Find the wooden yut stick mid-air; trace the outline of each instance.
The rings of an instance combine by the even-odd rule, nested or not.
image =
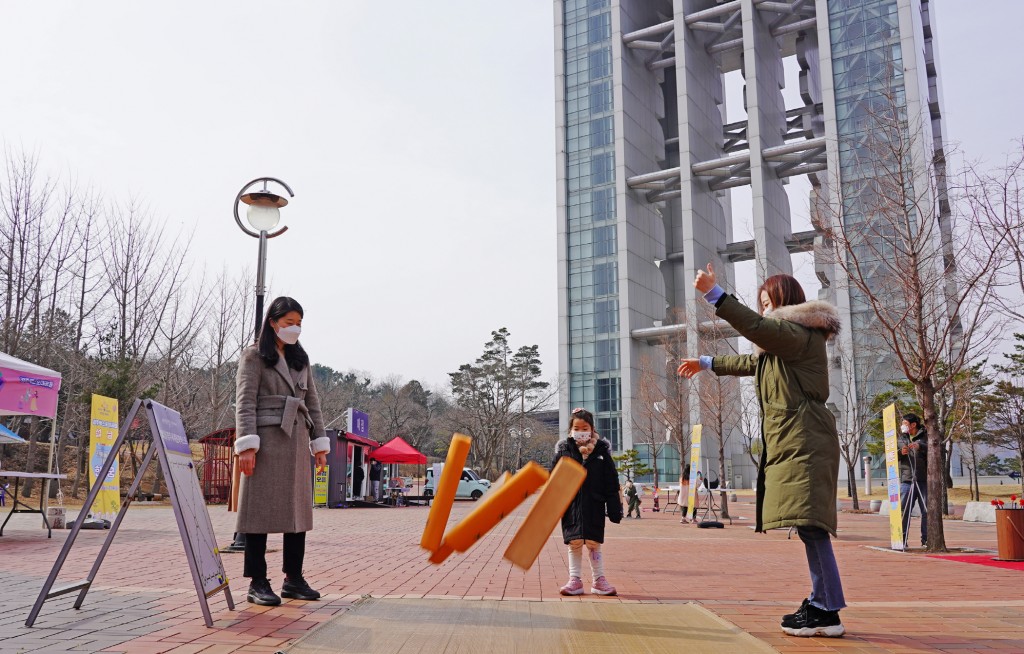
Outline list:
[[[442,543],[429,559],[433,563],[440,563],[453,551],[464,552],[545,483],[549,476],[548,472],[536,463],[530,461],[498,489],[490,491],[471,512],[444,534]]]
[[[555,466],[548,481],[509,545],[504,554],[504,558],[519,568],[526,570],[532,567],[544,545],[586,478],[586,470],[576,461],[564,456]]]
[[[468,436],[456,433],[452,438],[445,464],[439,478],[435,480],[434,498],[431,504],[420,545],[424,549],[434,553],[440,548],[444,532],[455,498],[459,481],[468,456],[472,439]]]

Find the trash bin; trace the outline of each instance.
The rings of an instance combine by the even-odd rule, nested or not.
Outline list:
[[[998,548],[998,560],[1007,561],[1024,561],[1024,507],[1014,509],[999,509],[995,510]]]

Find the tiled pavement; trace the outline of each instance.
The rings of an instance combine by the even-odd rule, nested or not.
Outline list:
[[[561,598],[557,590],[566,578],[566,558],[557,531],[530,572],[522,573],[500,558],[524,512],[520,510],[485,537],[464,556],[454,556],[442,566],[429,565],[417,542],[427,513],[424,508],[317,510],[307,546],[306,577],[327,594],[321,602],[289,601],[274,609],[244,603],[245,580],[241,578],[241,554],[225,554],[225,564],[233,580],[237,611],[228,611],[222,597],[211,600],[216,628],[205,628],[170,508],[135,506],[130,510],[82,611],[72,610],[73,595],[48,601],[33,630],[22,625],[67,532],[58,532],[48,541],[33,516],[14,516],[0,541],[0,652],[104,651],[117,652],[274,652],[350,606],[359,596],[452,599],[524,599],[537,601],[699,603],[782,652],[1024,652],[1024,573],[873,549],[888,542],[887,520],[872,515],[840,514],[840,535],[836,548],[849,606],[842,614],[849,633],[844,639],[798,639],[785,636],[778,629],[779,616],[795,609],[809,588],[801,544],[782,530],[758,536],[743,519],[722,531],[678,524],[678,515],[645,513],[643,518],[609,526],[605,549],[607,575],[620,592],[619,598]],[[995,548],[995,526],[946,521],[947,544],[958,547]],[[60,580],[84,579],[105,532],[82,532]],[[233,516],[220,507],[210,507],[215,528],[229,541]],[[280,563],[280,537],[271,537],[271,568]],[[472,503],[457,503],[453,520],[471,510]],[[750,516],[751,505],[740,503],[734,513]]]

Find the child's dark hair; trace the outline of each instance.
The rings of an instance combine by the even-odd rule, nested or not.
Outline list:
[[[572,432],[572,424],[574,419],[579,419],[583,420],[589,424],[592,430],[595,429],[594,418],[592,413],[583,408],[576,408],[571,411],[569,422],[569,431]]]
[[[257,345],[260,356],[267,367],[274,367],[279,359],[279,355],[276,345],[276,334],[270,320],[278,321],[289,312],[294,311],[303,317],[304,313],[300,304],[292,298],[283,296],[277,298],[270,304],[261,328],[259,339]],[[297,371],[303,370],[310,362],[307,354],[298,342],[292,345],[284,344],[284,355],[289,367]]]

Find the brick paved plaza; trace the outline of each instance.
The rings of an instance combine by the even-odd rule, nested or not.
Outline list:
[[[14,516],[0,542],[0,652],[97,651],[151,653],[277,652],[319,624],[349,609],[360,597],[435,599],[655,603],[695,602],[781,652],[1024,652],[1024,572],[877,550],[888,543],[887,519],[874,515],[840,513],[840,538],[835,544],[850,607],[841,613],[848,632],[843,639],[798,639],[783,635],[777,626],[780,616],[795,609],[809,588],[801,543],[783,531],[754,535],[747,518],[719,531],[678,524],[678,515],[645,513],[643,518],[609,526],[606,547],[606,573],[619,592],[618,598],[562,598],[557,592],[566,577],[566,558],[557,531],[532,570],[523,574],[500,558],[524,512],[520,510],[463,556],[456,556],[439,567],[431,566],[417,544],[427,512],[425,508],[317,510],[307,549],[306,578],[326,595],[322,602],[287,601],[279,608],[258,607],[246,603],[241,554],[224,555],[238,610],[228,611],[222,596],[211,603],[216,628],[205,628],[170,507],[132,506],[82,611],[72,610],[72,595],[48,601],[34,629],[24,627],[24,621],[67,532],[55,532],[52,541],[37,527],[36,516]],[[994,525],[946,521],[948,546],[995,549]],[[82,532],[60,580],[84,579],[105,532]],[[226,544],[234,517],[218,506],[209,508],[214,523]],[[280,565],[280,537],[271,537],[270,568]],[[472,503],[457,503],[452,520],[471,510]],[[444,642],[427,643],[418,652],[444,651]],[[752,505],[739,503],[733,513],[750,517]],[[271,581],[279,588],[280,572]]]

